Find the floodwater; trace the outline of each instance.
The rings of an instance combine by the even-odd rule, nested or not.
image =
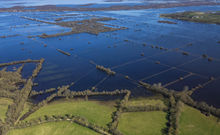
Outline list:
[[[187,10],[195,10],[202,11],[219,10],[220,6],[200,6],[196,7],[184,7],[161,9],[135,10],[125,11],[108,11],[86,12],[31,12],[9,13],[0,13],[0,36],[20,34],[19,36],[4,38],[0,38],[0,63],[29,59],[36,59],[45,58],[45,62],[43,68],[38,77],[33,81],[39,84],[33,88],[36,90],[40,90],[69,84],[75,81],[75,85],[70,89],[78,91],[97,87],[96,91],[101,91],[106,90],[111,91],[117,89],[127,89],[131,90],[133,96],[147,96],[151,94],[137,84],[139,80],[153,84],[160,82],[168,88],[180,91],[186,86],[191,88],[208,81],[211,76],[217,79],[210,83],[203,88],[196,91],[192,96],[196,101],[203,101],[220,108],[219,90],[220,86],[220,44],[216,42],[220,41],[220,25],[195,23],[161,18],[158,16],[162,13],[168,13],[179,12]],[[98,35],[93,35],[86,33],[76,34],[58,37],[43,39],[38,37],[32,38],[28,38],[28,36],[35,36],[43,33],[52,34],[69,31],[70,29],[55,25],[32,21],[20,17],[24,16],[52,22],[56,19],[62,16],[66,17],[63,21],[81,20],[96,17],[111,17],[117,19],[111,21],[103,22],[107,26],[112,27],[111,25],[122,27],[127,27],[128,29],[124,30],[102,33]],[[90,63],[92,61],[97,64],[110,68],[117,73],[115,76],[107,76],[107,74],[96,69],[95,65]],[[28,77],[34,68],[34,64],[27,64],[24,69],[23,76]],[[170,20],[178,24],[172,24],[158,23],[158,20]],[[71,56],[66,56],[55,49],[60,49],[71,54]],[[213,58],[213,61],[202,58],[203,53]],[[129,76],[133,80],[127,80],[124,76]],[[182,52],[188,52],[190,55],[183,55]],[[182,77],[182,81],[174,81]],[[43,47],[45,43],[48,47]],[[160,64],[155,63],[160,60]],[[71,16],[69,14],[78,14]]]

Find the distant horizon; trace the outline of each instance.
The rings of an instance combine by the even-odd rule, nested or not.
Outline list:
[[[6,8],[16,6],[34,6],[51,5],[76,5],[93,4],[106,4],[123,3],[158,3],[163,3],[170,2],[168,3],[189,2],[220,2],[220,0],[40,0],[42,1],[36,0],[4,0],[0,0],[0,8]]]

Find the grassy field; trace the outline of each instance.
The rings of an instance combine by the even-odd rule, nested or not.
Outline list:
[[[40,125],[26,128],[22,129],[18,129],[10,131],[8,134],[9,135],[99,135],[99,134],[93,131],[88,128],[83,127],[74,123],[64,122],[55,122],[51,123],[47,123]]]
[[[49,104],[43,107],[34,113],[29,116],[26,120],[28,120],[40,117],[46,115],[50,116],[53,115],[59,115],[72,114],[74,115],[83,117],[89,120],[89,122],[91,122],[97,124],[101,126],[106,126],[110,121],[111,123],[111,115],[114,110],[115,112],[115,108],[112,106],[107,104],[101,104],[100,102],[96,101],[89,101],[79,100],[81,101],[73,100],[63,100],[61,101],[56,101]]]
[[[220,122],[217,122],[217,118],[213,117],[214,116],[207,117],[201,113],[197,110],[186,105],[183,108],[182,115],[181,113],[180,120],[180,124],[179,122],[180,128],[179,132],[180,131],[179,135],[220,135]]]
[[[10,99],[4,98],[0,98],[0,119],[5,120],[3,119],[7,116],[5,116],[8,108],[8,105],[12,104],[12,100]]]
[[[125,135],[161,135],[162,133],[162,131],[161,130],[167,126],[165,125],[167,121],[166,118],[166,113],[161,111],[155,111],[153,112],[141,112],[123,113],[119,121],[119,123],[118,130],[122,132]]]
[[[53,102],[43,107],[34,113],[29,116],[26,120],[42,117],[45,115],[60,115],[71,114],[79,116],[84,117],[93,123],[97,124],[101,126],[106,126],[111,120],[111,115],[114,110],[115,112],[114,102],[89,101],[79,100],[71,100],[61,99]],[[160,111],[154,111],[150,112],[136,112],[122,113],[122,114],[119,120],[118,130],[125,135],[162,135],[162,131],[166,126],[167,118],[166,120],[167,113]],[[179,135],[220,135],[220,124],[219,120],[215,117],[211,116],[207,117],[199,111],[184,104],[180,118],[179,125]],[[10,131],[8,135],[58,135],[63,134],[67,135],[72,134],[81,135],[96,135],[97,133],[87,128],[81,126],[74,123],[64,122],[52,122],[36,126],[30,127],[23,129],[18,129]],[[128,105],[134,106],[139,105],[156,105],[165,106],[162,100],[158,99],[147,99],[139,98],[129,100]],[[7,106],[13,102],[5,98],[0,98],[0,118],[5,118],[5,114],[7,110]],[[28,108],[32,104],[26,104],[24,112],[26,112]]]

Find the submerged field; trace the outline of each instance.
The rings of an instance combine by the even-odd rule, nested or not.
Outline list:
[[[148,8],[152,5],[138,5],[130,8],[131,4],[127,4],[125,10],[114,10],[108,5],[98,5],[94,4],[82,6],[78,9],[88,9],[83,11],[72,11],[72,7],[54,12],[53,9],[62,9],[64,5],[47,9],[47,6],[39,7],[22,7],[22,12],[12,7],[8,13],[2,8],[0,14],[0,117],[0,135],[46,135],[50,134],[57,135],[63,134],[90,135],[96,134],[115,135],[219,135],[220,102],[219,98],[220,76],[220,33],[220,26],[216,25],[219,21],[219,6],[214,4],[199,6],[188,6],[173,4],[164,6],[167,7],[177,5],[173,8],[160,8],[165,5]],[[215,24],[205,23],[207,19]],[[36,12],[25,12],[33,9]],[[136,6],[140,10],[134,10]],[[187,22],[185,18],[191,18]],[[99,10],[92,11],[98,7]]]
[[[38,77],[34,81],[39,84],[34,88],[38,91],[52,87],[56,87],[73,82],[76,84],[70,89],[76,91],[94,88],[97,91],[107,90],[110,91],[117,89],[128,89],[132,91],[133,96],[147,96],[151,94],[136,85],[137,81],[143,81],[152,84],[160,82],[164,87],[180,91],[186,86],[192,89],[200,85],[206,84],[192,95],[193,99],[206,102],[210,105],[219,106],[218,90],[220,73],[218,69],[220,65],[220,58],[219,54],[220,48],[218,43],[220,38],[218,32],[220,30],[219,26],[210,24],[194,23],[177,20],[173,20],[164,18],[160,18],[160,14],[164,14],[178,12],[184,10],[194,10],[203,12],[212,10],[217,11],[219,6],[201,6],[199,7],[185,7],[162,9],[134,10],[120,11],[74,12],[38,12],[28,13],[24,12],[18,13],[1,13],[1,30],[0,41],[1,45],[0,54],[1,62],[7,62],[32,58],[33,59],[45,58],[44,66]],[[96,69],[97,65],[103,66],[116,73],[113,77],[105,73]],[[27,77],[33,68],[33,64],[27,64],[23,76]],[[84,27],[88,22],[90,27]],[[43,97],[38,96],[37,99],[41,100]],[[13,70],[12,66],[7,70]],[[75,25],[79,26],[78,30]],[[211,77],[213,81],[209,81]],[[95,31],[96,27],[99,30]]]

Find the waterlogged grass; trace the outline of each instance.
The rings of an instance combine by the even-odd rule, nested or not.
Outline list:
[[[83,127],[74,123],[64,122],[50,122],[52,123],[47,123],[40,125],[35,126],[22,129],[18,129],[12,130],[7,134],[9,135],[99,135],[99,134],[95,132],[88,128]]]
[[[39,110],[32,114],[26,119],[24,120],[28,120],[41,117],[45,115],[51,116],[52,115],[60,115],[71,114],[76,116],[80,116],[85,118],[89,120],[89,122],[91,122],[97,124],[101,126],[106,126],[110,121],[111,123],[111,115],[114,110],[115,112],[115,108],[112,106],[106,103],[107,104],[101,104],[100,102],[96,101],[70,100],[62,100],[58,101],[55,101],[39,109]]]
[[[123,113],[119,121],[119,123],[118,130],[124,134],[125,135],[161,135],[162,133],[162,128],[163,130],[166,126],[166,121],[167,123],[166,117],[166,113],[161,111],[154,111],[152,112],[137,112],[127,113]]]
[[[179,131],[180,131],[179,135],[219,135],[220,133],[220,123],[216,121],[218,119],[212,116],[208,117],[201,113],[197,110],[186,105],[185,105],[181,114],[180,119],[179,125],[180,125]]]
[[[6,114],[8,107],[8,105],[12,104],[12,100],[7,98],[0,98],[0,119],[4,120],[6,118]]]

